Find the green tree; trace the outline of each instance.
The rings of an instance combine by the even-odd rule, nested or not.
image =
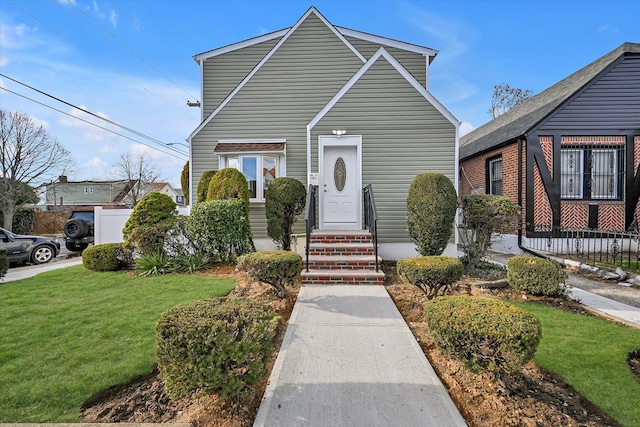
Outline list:
[[[189,194],[190,189],[189,180],[190,180],[189,169],[190,169],[189,165],[189,161],[187,161],[183,168],[181,175],[181,188],[183,192],[183,194],[185,198],[185,204],[189,205],[190,192]]]
[[[216,170],[205,170],[202,174],[197,187],[196,202],[199,203],[207,200],[207,195],[210,181],[217,172]]]
[[[269,237],[281,245],[283,250],[291,251],[291,232],[297,216],[303,212],[306,200],[306,190],[304,186],[301,182],[293,178],[281,177],[273,180],[268,187],[265,196],[265,208],[267,220],[267,230]]]

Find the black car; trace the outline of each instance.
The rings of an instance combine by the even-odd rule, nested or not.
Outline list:
[[[7,256],[10,263],[21,263],[30,262],[34,264],[40,264],[49,262],[57,256],[60,252],[60,244],[53,238],[39,236],[21,235],[15,234],[0,227],[0,247],[7,248]]]

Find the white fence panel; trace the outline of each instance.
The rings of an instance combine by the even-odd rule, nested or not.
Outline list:
[[[122,230],[134,209],[104,209],[101,207],[94,207],[94,245],[109,243],[119,243],[123,242]],[[186,207],[182,207],[177,210],[182,215],[188,215],[190,210]]]

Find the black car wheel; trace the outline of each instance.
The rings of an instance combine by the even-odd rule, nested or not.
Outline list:
[[[78,218],[72,218],[67,221],[64,227],[64,231],[66,235],[71,238],[75,238],[79,239],[87,235],[89,230],[89,225],[85,220]]]
[[[31,261],[35,264],[39,264],[46,263],[52,260],[54,256],[54,250],[50,246],[42,244],[37,246],[33,249],[31,257]]]

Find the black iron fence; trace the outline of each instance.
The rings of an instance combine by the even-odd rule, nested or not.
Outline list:
[[[534,225],[528,227],[527,236],[522,238],[522,243],[525,248],[538,252],[576,260],[588,264],[603,266],[619,266],[625,269],[639,271],[640,246],[639,242],[640,232],[637,226],[627,231],[618,231],[599,229],[577,228],[562,226],[556,227],[549,225]]]
[[[368,229],[372,236],[374,248],[376,272],[379,271],[378,254],[377,224],[378,214],[371,184],[367,184],[363,189],[364,223],[364,228]]]

